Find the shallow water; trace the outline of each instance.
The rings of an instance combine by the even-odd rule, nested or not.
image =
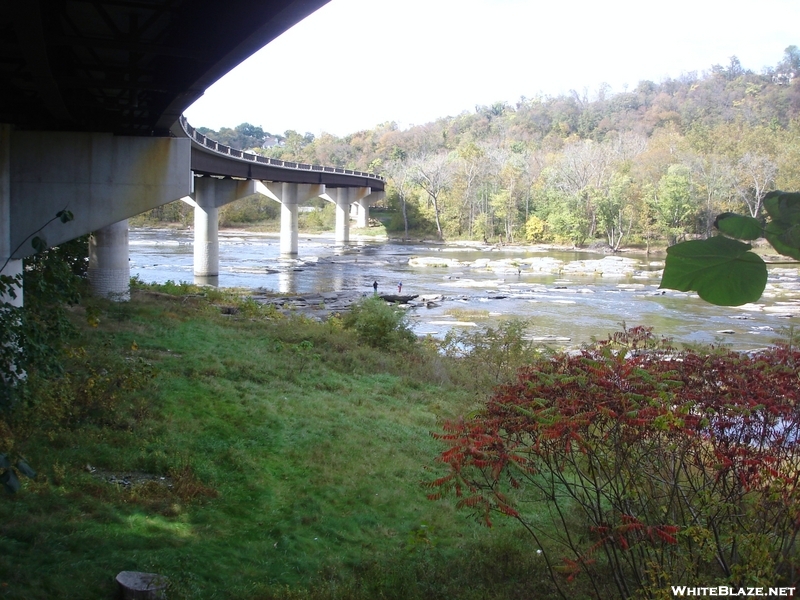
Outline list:
[[[623,257],[638,260],[634,270],[625,274],[568,272],[582,261],[603,259],[605,255],[588,252],[540,251],[530,248],[478,249],[473,247],[373,241],[336,245],[332,238],[300,238],[298,259],[280,259],[278,237],[259,234],[220,232],[220,287],[260,288],[289,295],[334,292],[371,294],[373,280],[379,283],[379,293],[396,293],[398,281],[403,283],[402,294],[441,295],[446,299],[429,309],[422,306],[410,310],[415,332],[440,337],[452,327],[492,325],[509,316],[532,318],[531,336],[552,339],[552,346],[576,346],[593,338],[603,338],[620,328],[620,324],[652,326],[657,334],[668,336],[682,343],[723,343],[741,351],[766,346],[797,321],[800,310],[800,275],[796,268],[771,271],[767,292],[761,302],[736,309],[711,306],[693,295],[658,289],[662,265],[643,255],[625,253]],[[194,282],[192,231],[132,229],[130,233],[131,274],[146,282]],[[552,259],[564,262],[560,273],[537,273],[537,260]],[[410,266],[410,257],[436,258],[440,264],[459,260],[459,266]],[[474,267],[475,260],[491,259],[490,268]]]

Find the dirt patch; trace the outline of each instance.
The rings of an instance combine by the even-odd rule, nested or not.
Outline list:
[[[173,488],[174,482],[170,476],[165,476],[137,471],[115,471],[95,468],[91,465],[86,465],[85,470],[95,478],[104,482],[124,488],[129,488],[143,485],[152,482],[169,489]]]

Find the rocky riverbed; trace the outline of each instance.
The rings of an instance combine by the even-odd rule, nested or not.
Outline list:
[[[439,335],[450,328],[479,327],[513,316],[551,315],[557,305],[574,312],[574,321],[579,322],[608,302],[618,302],[622,308],[618,323],[626,321],[625,302],[641,297],[662,298],[665,303],[696,298],[693,294],[658,289],[664,263],[622,256],[568,261],[548,256],[489,258],[484,257],[469,261],[443,256],[409,256],[408,266],[430,278],[432,272],[439,272],[438,293],[421,293],[398,305],[410,310],[410,316],[418,335]],[[707,334],[727,337],[742,333],[762,337],[778,331],[800,315],[800,273],[797,268],[773,269],[762,302],[731,308],[710,307],[700,302],[700,308],[721,312],[723,316],[709,320]],[[277,295],[264,289],[255,291],[255,299],[284,311],[298,313],[322,320],[331,314],[347,311],[353,302],[373,294],[372,290],[352,290],[296,295]],[[531,340],[573,346],[583,341],[552,327],[531,331]],[[757,313],[781,319],[768,325],[753,317]]]

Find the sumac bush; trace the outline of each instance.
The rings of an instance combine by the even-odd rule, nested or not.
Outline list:
[[[437,437],[448,445],[438,459],[449,468],[438,480],[427,482],[432,500],[455,494],[458,507],[467,508],[488,525],[494,512],[516,519],[533,536],[556,584],[583,574],[599,598],[601,582],[612,580],[620,597],[664,597],[670,585],[792,586],[799,580],[797,537],[800,527],[800,458],[797,447],[800,436],[800,353],[783,345],[751,355],[711,349],[678,351],[643,327],[619,333],[578,353],[557,353],[519,371],[516,382],[498,387],[481,412],[472,417],[446,423]]]

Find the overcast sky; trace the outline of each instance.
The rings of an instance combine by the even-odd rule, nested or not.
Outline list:
[[[713,64],[727,65],[734,54],[745,68],[760,72],[763,67],[777,65],[788,45],[800,45],[800,0],[503,0],[333,0],[271,43],[213,85],[186,113],[191,125],[218,129],[248,122],[274,134],[290,130],[318,135],[323,131],[341,136],[394,120],[402,129],[500,101],[515,103],[520,97],[555,96],[574,90],[594,96],[603,82],[615,93],[634,88],[642,80],[658,81],[693,71],[708,71]]]

